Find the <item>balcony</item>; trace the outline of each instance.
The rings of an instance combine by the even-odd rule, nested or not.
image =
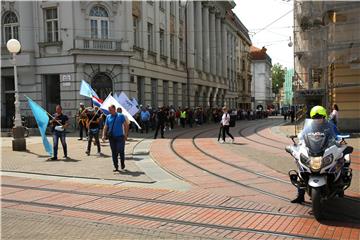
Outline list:
[[[80,53],[87,54],[85,53],[97,54],[116,55],[121,55],[125,54],[128,55],[130,54],[130,50],[128,45],[128,41],[121,40],[107,39],[97,39],[82,37],[77,37],[74,41],[75,46],[73,47],[75,48],[70,51],[74,54]]]

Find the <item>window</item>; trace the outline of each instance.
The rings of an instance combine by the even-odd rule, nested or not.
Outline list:
[[[55,42],[59,41],[58,19],[57,12],[57,8],[50,8],[45,10],[46,32],[47,42]]]
[[[157,107],[157,101],[158,103],[157,98],[157,79],[153,79],[152,77],[151,82],[151,101],[152,107]]]
[[[184,42],[182,38],[179,38],[179,49],[180,61],[182,61],[183,63],[184,59],[184,53],[185,55],[184,50]]]
[[[90,22],[91,34],[91,38],[96,38],[107,39],[109,34],[109,17],[107,12],[103,7],[99,6],[96,6],[91,9],[90,14]]]
[[[174,107],[177,107],[178,105],[178,83],[174,82],[173,85],[173,103]]]
[[[148,38],[148,51],[153,51],[154,47],[153,49],[153,24],[149,23],[148,24],[147,32]]]
[[[138,17],[134,16],[133,17],[133,26],[134,42],[134,46],[140,46],[139,41],[139,21]]]
[[[174,34],[171,34],[170,37],[170,58],[173,59],[175,58],[175,38]]]
[[[162,29],[160,29],[160,55],[165,55],[165,37],[164,30]]]
[[[187,92],[186,88],[186,84],[183,83],[182,86],[182,98],[181,96],[182,102],[182,107],[185,107],[186,106]]]
[[[169,104],[169,82],[167,81],[163,81],[163,102],[164,106],[168,106]]]
[[[170,14],[174,16],[175,16],[175,2],[171,1],[170,2]]]
[[[137,76],[137,84],[138,96],[137,94],[138,98],[138,103],[140,104],[144,104],[145,88],[145,81],[144,77],[140,76]]]
[[[160,0],[159,3],[159,9],[164,12],[165,10],[165,1],[164,0]]]
[[[12,12],[7,12],[4,17],[3,19],[4,29],[3,28],[4,43],[11,39],[19,39],[18,34],[18,30],[19,26],[17,16]]]

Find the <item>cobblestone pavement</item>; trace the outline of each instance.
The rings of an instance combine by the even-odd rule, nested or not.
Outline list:
[[[126,239],[149,240],[163,239],[164,240],[171,239],[182,240],[199,240],[214,239],[216,238],[203,237],[195,235],[177,233],[165,231],[158,231],[154,229],[135,228],[130,226],[104,223],[68,217],[66,218],[49,215],[47,214],[31,213],[15,210],[3,209],[1,213],[2,221],[1,226],[2,230],[1,235],[1,239],[6,240],[20,240],[29,239],[33,240],[37,239],[58,240],[73,240],[78,239],[85,240],[109,240]]]

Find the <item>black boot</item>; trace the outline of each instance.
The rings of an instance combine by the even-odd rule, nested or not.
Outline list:
[[[304,201],[304,196],[302,195],[298,195],[297,198],[294,199],[290,202],[293,203],[299,203],[300,204],[304,202],[305,200]]]

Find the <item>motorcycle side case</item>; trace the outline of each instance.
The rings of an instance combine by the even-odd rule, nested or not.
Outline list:
[[[320,187],[321,187],[327,184],[327,180],[325,176],[310,176],[308,183],[308,185],[315,188]]]

